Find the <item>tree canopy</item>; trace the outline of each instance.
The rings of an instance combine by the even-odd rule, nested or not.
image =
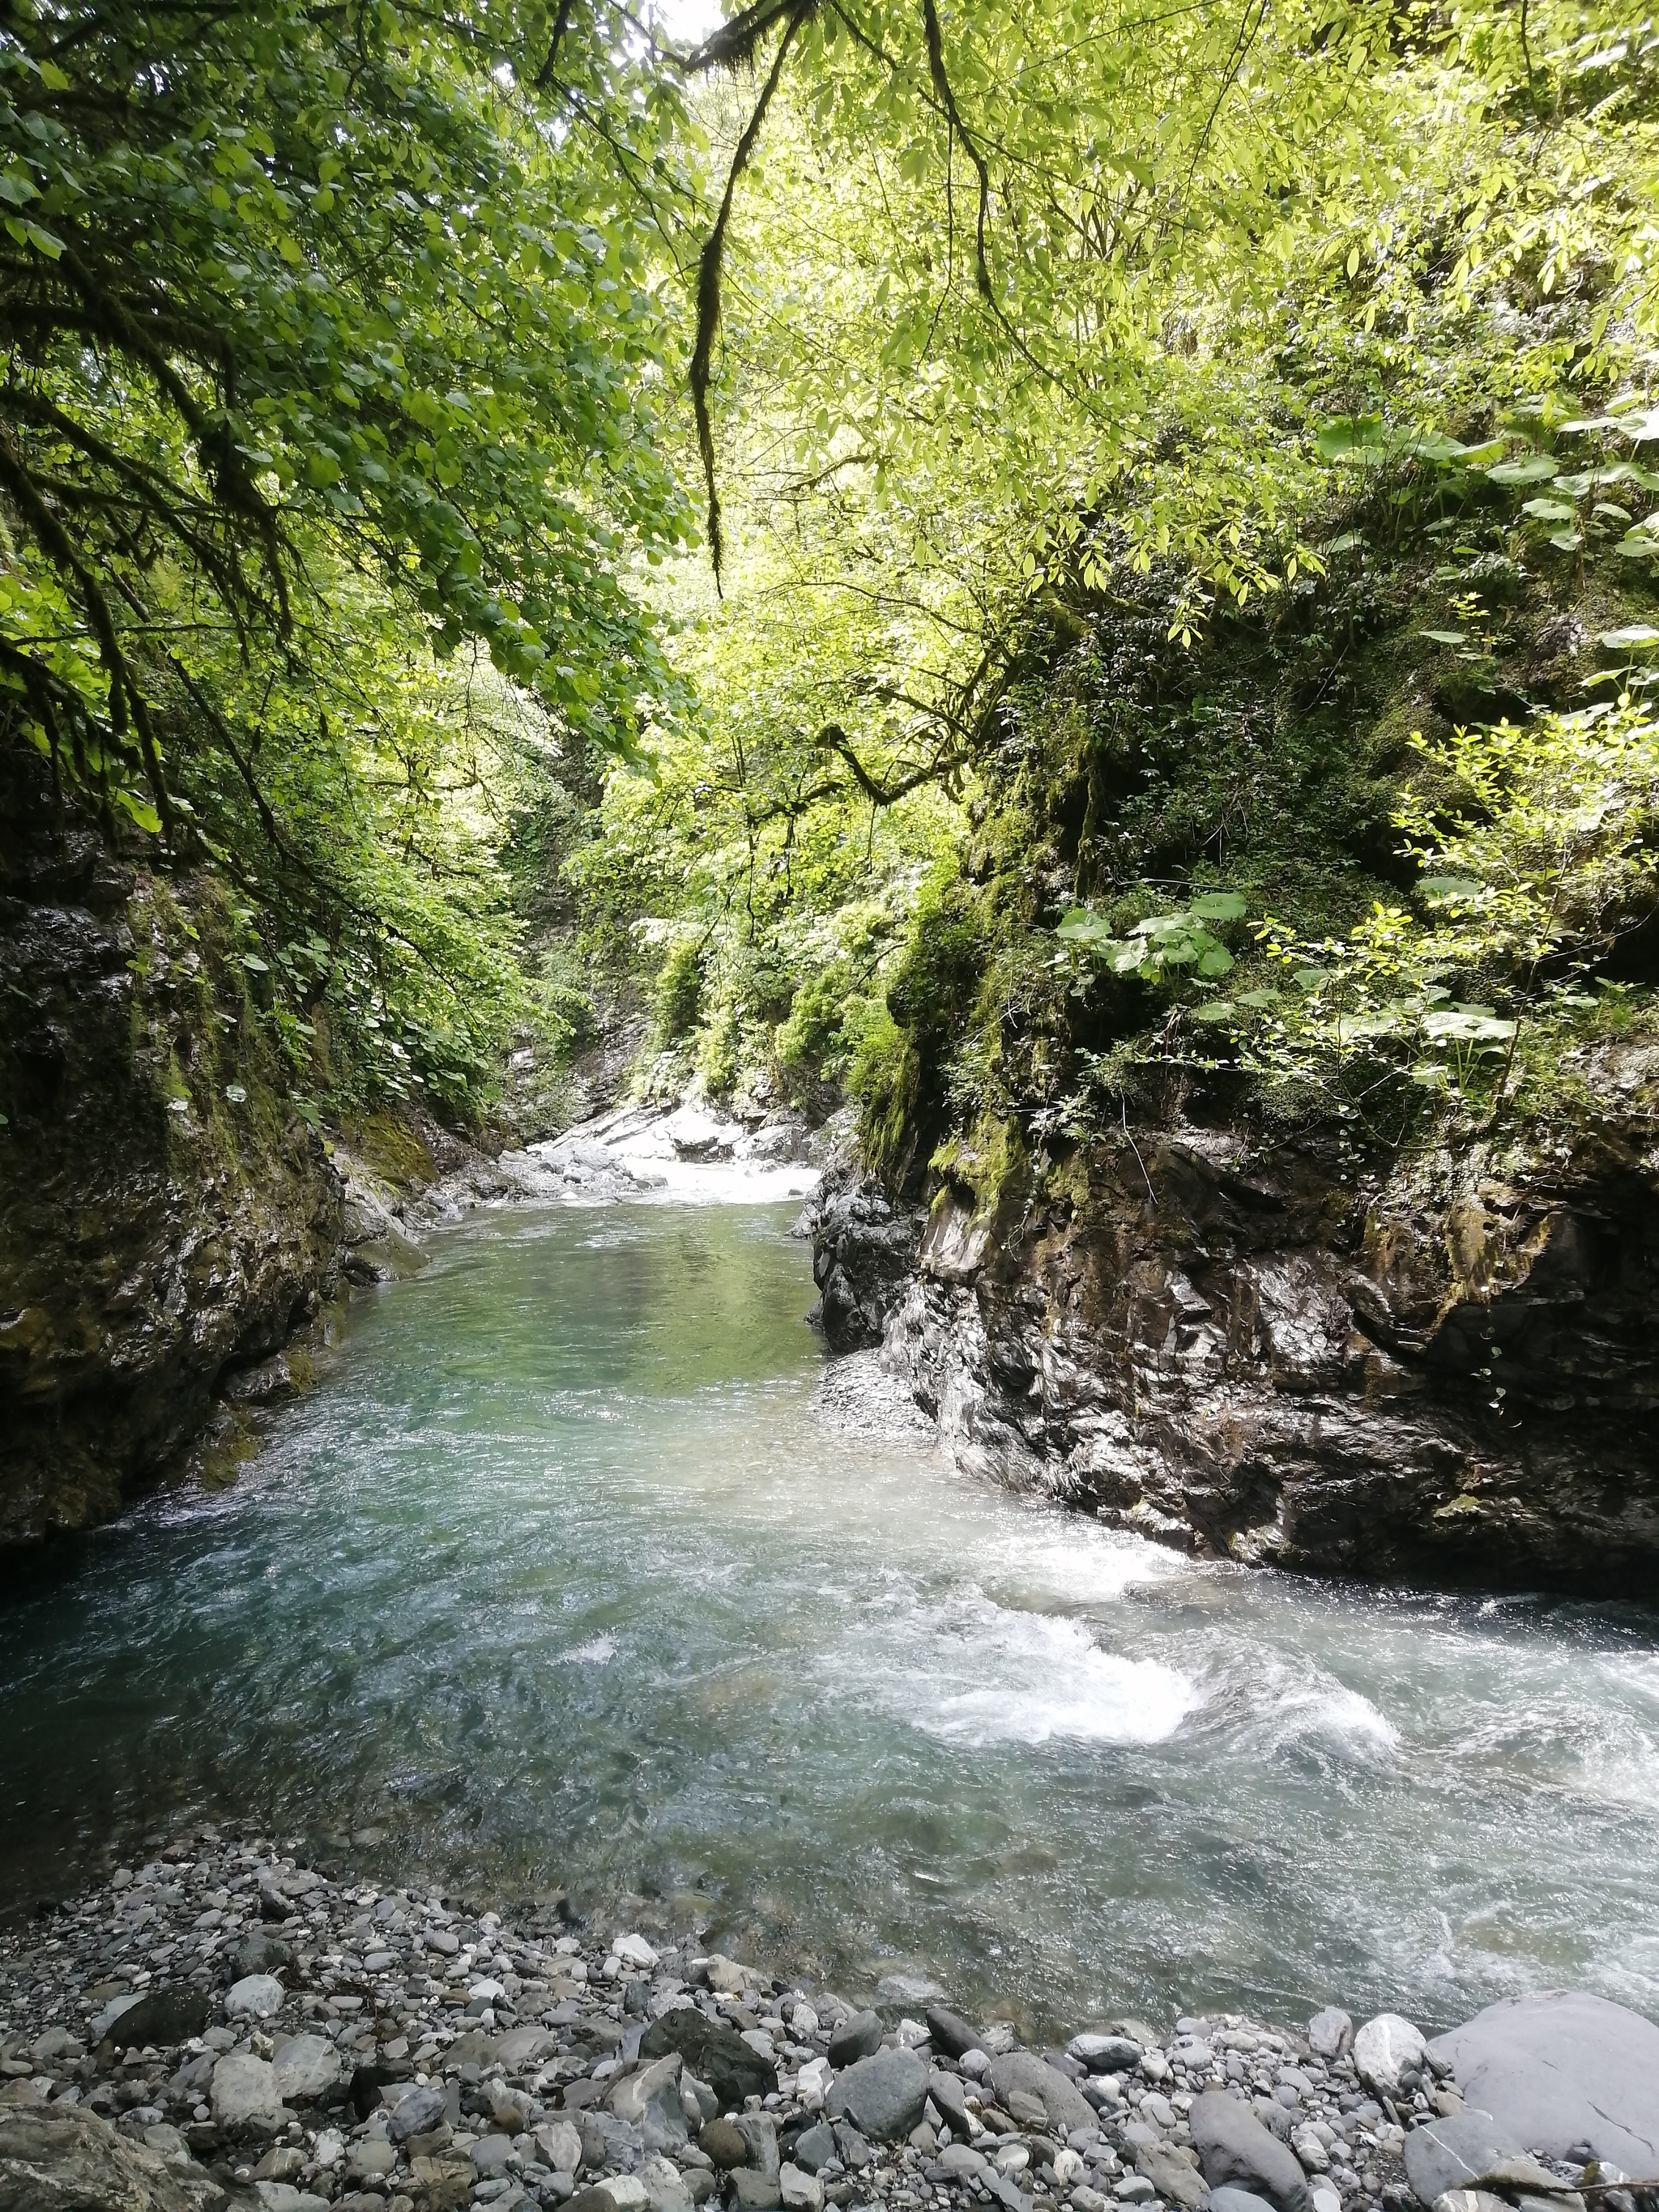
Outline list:
[[[1542,562],[1579,581],[1606,556],[1627,595],[1646,591],[1656,42],[1613,7],[1486,0],[1448,8],[1378,1],[757,0],[689,52],[647,14],[593,0],[498,0],[461,12],[371,5],[8,4],[0,27],[0,285],[9,354],[0,402],[0,712],[120,834],[228,876],[301,1081],[325,1011],[372,1086],[418,1080],[460,1101],[537,997],[524,949],[523,856],[563,866],[589,959],[636,971],[694,959],[702,982],[666,1021],[717,1084],[751,1060],[869,1075],[915,917],[948,912],[971,853],[1018,854],[1042,960],[1079,976],[1053,928],[1078,897],[1169,877],[1168,936],[1206,891],[1188,859],[1130,852],[1109,758],[1124,728],[1127,639],[1141,672],[1198,669],[1230,623],[1316,626],[1352,564],[1429,584],[1437,557]],[[533,826],[599,775],[604,802],[550,860]],[[1044,824],[1054,749],[1073,749],[1080,796]]]

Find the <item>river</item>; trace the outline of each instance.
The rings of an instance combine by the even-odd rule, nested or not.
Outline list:
[[[1659,2014],[1659,1616],[1632,1607],[1361,1590],[1194,1562],[955,1474],[867,1357],[831,1363],[803,1322],[812,1285],[789,1206],[629,1206],[491,1213],[441,1237],[422,1275],[358,1299],[327,1372],[229,1492],[157,1494],[60,1562],[15,1578],[0,1613],[0,1893],[63,1893],[184,1817],[247,1817],[394,1879],[418,1874],[513,1898],[564,1890],[586,1911],[704,1926],[712,1940],[859,1987],[939,1980],[964,2005],[1010,2005],[1031,2023],[1231,2005],[1292,2021],[1328,1999],[1442,2025],[1510,1990],[1574,1982]]]

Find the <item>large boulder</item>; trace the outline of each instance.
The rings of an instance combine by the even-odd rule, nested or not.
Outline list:
[[[1459,2113],[1427,2121],[1407,2134],[1403,2149],[1407,2178],[1421,2203],[1430,2207],[1447,2191],[1472,2189],[1480,2184],[1498,2162],[1520,2154],[1524,2147],[1486,2112],[1470,2107]]]
[[[1308,2181],[1294,2154],[1261,2124],[1249,2107],[1225,2092],[1209,2091],[1193,2100],[1188,2124],[1205,2179],[1212,2190],[1231,2185],[1266,2198],[1281,2212],[1312,2212]]]
[[[224,2204],[224,2192],[204,2173],[173,2167],[157,2153],[124,2137],[91,2112],[60,2105],[47,2108],[0,2109],[0,2212],[208,2212]]]
[[[1449,2066],[1468,2104],[1490,2113],[1498,2126],[1547,2158],[1564,2159],[1587,2145],[1595,2156],[1642,2180],[1659,2175],[1659,2027],[1630,2010],[1585,1991],[1556,1991],[1501,2001],[1434,2042],[1429,2054],[1437,2065]]]
[[[929,2069],[913,2051],[897,2048],[878,2051],[859,2060],[835,2080],[826,2100],[825,2112],[830,2118],[846,2118],[865,2136],[877,2141],[896,2141],[908,2135],[921,2119],[927,2095]]]
[[[713,2088],[721,2111],[741,2110],[748,2095],[768,2095],[777,2089],[776,2069],[730,2028],[708,2020],[702,2011],[686,2007],[666,2013],[646,2030],[640,2045],[640,2057],[647,2063],[678,2051],[690,2071]]]
[[[1068,2078],[1042,2059],[1028,2051],[1012,2051],[993,2058],[988,2077],[1000,2102],[1006,2108],[1010,2097],[1020,2094],[1035,2098],[1042,2106],[1050,2128],[1057,2131],[1062,2142],[1073,2128],[1094,2128],[1099,2124],[1094,2109]]]

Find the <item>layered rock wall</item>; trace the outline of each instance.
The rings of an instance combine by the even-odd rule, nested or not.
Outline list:
[[[222,1379],[273,1355],[330,1291],[342,1233],[342,1185],[319,1139],[287,1103],[248,1010],[246,971],[234,958],[223,893],[210,882],[162,877],[114,858],[94,823],[55,802],[44,775],[9,757],[0,770],[0,1544],[106,1519],[133,1485],[173,1456],[204,1425]]]
[[[950,1182],[935,1197],[907,1287],[882,1300],[891,1253],[880,1246],[863,1304],[885,1324],[884,1357],[935,1418],[961,1462],[1009,1483],[1042,1489],[1114,1524],[1216,1556],[1346,1575],[1651,1595],[1659,1586],[1659,1185],[1644,1105],[1659,1071],[1608,1050],[1601,1076],[1622,1102],[1617,1125],[1589,1133],[1580,1155],[1505,1181],[1479,1152],[1435,1156],[1362,1183],[1319,1152],[1291,1145],[1255,1152],[1238,1137],[1198,1130],[1105,1145],[1038,1181],[1029,1175],[988,1197]],[[857,1283],[861,1270],[850,1218],[833,1222],[835,1271]]]

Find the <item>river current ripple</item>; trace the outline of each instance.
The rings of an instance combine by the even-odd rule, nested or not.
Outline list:
[[[566,1889],[585,1911],[703,1925],[716,1940],[846,1982],[934,1978],[966,2005],[1010,2002],[1033,2022],[1230,2006],[1291,2020],[1329,2000],[1444,2025],[1501,1994],[1574,1982],[1659,2015],[1659,1616],[1636,1607],[1363,1590],[1195,1563],[955,1474],[868,1358],[830,1364],[802,1319],[812,1286],[787,1208],[627,1206],[493,1214],[445,1237],[423,1275],[358,1302],[331,1370],[231,1492],[155,1497],[54,1569],[14,1581],[0,1609],[0,1898],[58,1894],[184,1818],[252,1816],[388,1876],[478,1883],[507,1898]]]

